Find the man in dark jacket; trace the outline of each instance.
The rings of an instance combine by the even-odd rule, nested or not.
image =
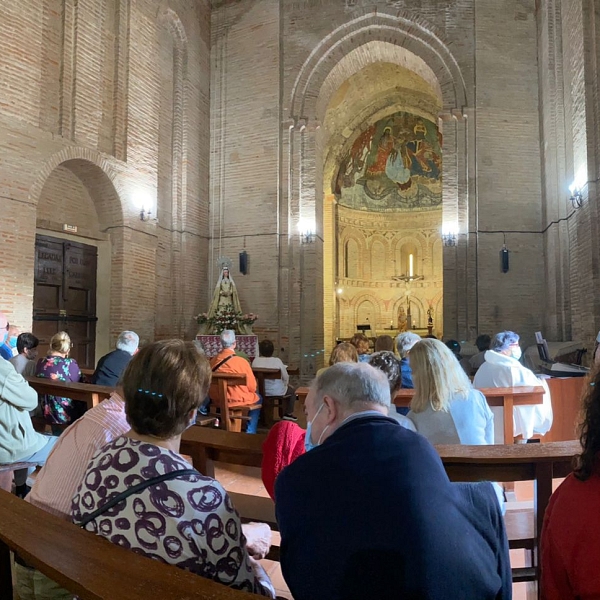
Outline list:
[[[384,374],[364,363],[340,363],[329,368],[313,382],[305,404],[308,423],[305,441],[308,451],[281,472],[275,484],[276,512],[281,535],[281,562],[283,574],[295,600],[454,600],[462,599],[507,600],[513,596],[507,541],[500,509],[491,484],[483,484],[484,498],[474,502],[448,479],[438,454],[425,438],[402,427],[386,416],[390,402],[389,384]]]
[[[138,349],[139,343],[139,337],[134,331],[123,331],[118,337],[115,350],[102,357],[99,361],[92,377],[92,383],[98,385],[110,386],[115,387],[122,373]]]

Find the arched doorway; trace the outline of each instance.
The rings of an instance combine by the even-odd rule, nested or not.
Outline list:
[[[72,355],[82,367],[93,368],[97,357],[108,351],[111,344],[111,282],[118,277],[118,260],[111,264],[111,239],[107,229],[116,223],[122,222],[121,202],[112,181],[100,167],[86,159],[74,158],[59,162],[39,186],[37,201],[35,268],[34,276],[33,333],[40,338],[40,351],[45,351],[52,335],[61,330],[67,330],[73,341]]]
[[[431,304],[443,285],[442,274],[434,270],[434,263],[441,262],[441,255],[437,257],[442,226],[442,133],[437,116],[443,106],[438,88],[409,68],[386,62],[373,62],[349,77],[332,96],[326,111],[321,134],[325,145],[323,171],[324,211],[332,211],[333,229],[324,227],[324,239],[333,238],[338,262],[331,271],[324,269],[324,295],[333,294],[338,305],[331,314],[324,313],[325,347],[330,350],[336,339],[349,339],[363,322],[355,323],[341,302],[343,296],[351,303],[367,293],[376,301],[378,318],[370,321],[372,336],[397,333],[399,327],[412,329],[422,334],[427,333],[427,318],[422,306]],[[361,249],[354,245],[354,238],[366,240]],[[439,321],[435,328],[436,334],[442,335]],[[361,277],[354,265],[362,265]],[[330,328],[338,315],[337,327]]]
[[[292,90],[285,154],[288,158],[288,199],[290,210],[301,220],[314,222],[317,244],[292,250],[291,262],[298,270],[298,282],[292,280],[289,285],[290,295],[297,289],[306,290],[297,323],[290,319],[290,342],[298,342],[298,357],[302,377],[310,377],[320,359],[313,359],[313,349],[321,347],[327,352],[335,336],[335,328],[341,319],[325,319],[325,315],[336,314],[331,306],[338,293],[334,276],[311,280],[310,275],[316,272],[333,274],[339,261],[337,242],[335,196],[327,193],[328,182],[324,178],[328,149],[332,146],[327,136],[326,116],[331,102],[352,76],[373,63],[387,63],[408,69],[427,83],[441,101],[440,110],[432,121],[439,128],[443,121],[444,160],[442,166],[442,211],[444,226],[451,225],[466,233],[468,224],[467,135],[465,110],[467,106],[466,88],[458,64],[434,28],[402,11],[391,14],[383,12],[363,14],[339,27],[321,41],[301,69]],[[444,277],[443,281],[444,329],[448,335],[464,336],[469,327],[470,309],[474,299],[473,290],[468,288],[465,269],[457,269],[458,256],[465,265],[466,238],[460,238],[455,248],[444,247]],[[379,119],[390,115],[385,93],[383,98],[374,97],[367,113],[359,111],[340,133],[347,142],[366,119]],[[441,245],[434,242],[432,252]],[[344,148],[344,139],[336,147]]]

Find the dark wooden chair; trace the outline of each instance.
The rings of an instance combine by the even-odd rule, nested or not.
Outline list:
[[[277,408],[279,418],[283,418],[283,403],[290,397],[286,395],[276,396],[270,396],[266,395],[265,384],[266,379],[276,380],[281,378],[281,370],[276,368],[257,367],[253,367],[253,372],[256,378],[259,391],[263,400],[263,404],[262,417],[265,427],[269,428],[273,426],[274,422],[274,412]]]
[[[229,431],[240,432],[242,421],[249,420],[248,411],[255,409],[260,409],[261,405],[257,403],[250,405],[231,405],[227,400],[227,391],[228,385],[246,385],[246,374],[213,372],[212,376],[211,393],[211,404],[212,410],[209,416],[218,418],[220,428]]]

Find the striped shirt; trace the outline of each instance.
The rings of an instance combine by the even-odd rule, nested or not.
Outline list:
[[[98,450],[127,432],[131,429],[126,420],[124,402],[115,391],[109,398],[90,410],[66,429],[52,451],[45,465],[39,473],[31,490],[26,499],[34,505],[67,520],[71,521],[71,506],[72,500],[91,460]]]

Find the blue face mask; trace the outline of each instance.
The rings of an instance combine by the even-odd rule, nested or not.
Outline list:
[[[17,344],[17,336],[11,336],[9,339],[9,346],[12,348],[16,348]]]
[[[4,344],[6,340],[8,334],[7,330],[3,330],[1,331],[0,332],[0,345]]]
[[[329,425],[327,425],[321,434],[317,443],[313,444],[311,439],[312,429],[312,424],[323,408],[324,404],[321,404],[315,415],[311,421],[308,421],[307,426],[304,443],[305,448],[306,452],[308,452],[320,444],[324,433],[328,429]]]

